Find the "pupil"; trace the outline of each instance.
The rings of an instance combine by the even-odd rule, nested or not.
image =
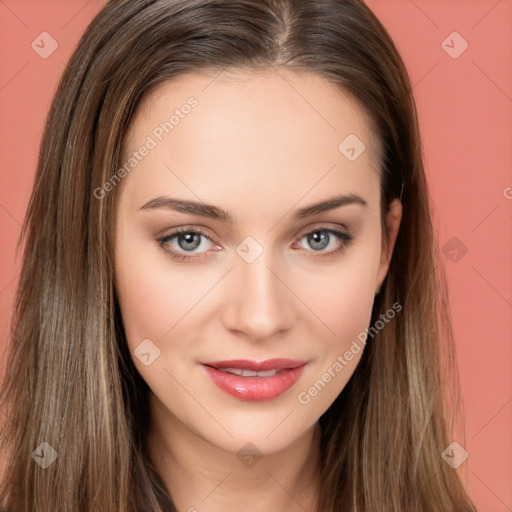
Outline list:
[[[309,236],[313,239],[313,243],[311,243],[311,247],[318,249],[322,249],[326,247],[328,240],[327,234],[324,232],[319,232],[314,232]],[[315,245],[317,244],[321,245],[319,246]]]
[[[196,248],[199,244],[199,234],[195,233],[186,233],[181,235],[182,237],[185,241],[185,246],[183,246],[180,242],[180,246],[184,249],[191,249]],[[195,243],[194,242],[194,237],[196,238]]]

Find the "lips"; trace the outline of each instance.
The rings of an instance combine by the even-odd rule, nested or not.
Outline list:
[[[307,362],[281,358],[275,358],[259,362],[247,360],[236,360],[203,362],[202,366],[213,382],[222,390],[230,395],[243,400],[259,401],[273,399],[285,392],[301,377]]]
[[[256,371],[262,371],[276,369],[292,369],[303,365],[306,361],[300,361],[281,358],[275,358],[259,362],[248,360],[234,360],[211,362],[203,362],[202,364],[219,369],[230,368],[242,369]]]
[[[239,376],[248,377],[266,377],[273,376],[282,371],[282,369],[274,369],[262,371],[258,371],[236,368],[231,368],[225,367],[227,368],[215,368],[224,372],[234,374]]]

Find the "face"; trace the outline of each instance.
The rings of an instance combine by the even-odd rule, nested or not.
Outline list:
[[[165,429],[198,437],[233,453],[250,440],[263,453],[275,452],[294,442],[311,429],[345,386],[365,350],[360,335],[369,325],[376,290],[385,278],[391,253],[383,250],[380,226],[380,186],[376,140],[360,108],[346,95],[319,76],[282,70],[254,73],[190,74],[159,86],[138,106],[123,146],[121,181],[116,185],[115,260],[116,286],[131,356],[138,371],[151,389],[150,401],[154,415]],[[393,245],[401,214],[400,204],[394,202],[388,220]]]

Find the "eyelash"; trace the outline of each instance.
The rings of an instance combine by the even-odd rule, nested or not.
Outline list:
[[[184,253],[169,249],[166,245],[168,242],[182,234],[200,234],[212,243],[214,243],[209,235],[200,229],[183,227],[177,229],[164,237],[157,239],[160,247],[174,259],[178,261],[196,261],[205,257],[208,252],[198,253],[189,253],[195,255],[186,255]],[[321,252],[309,251],[313,253],[313,258],[321,258],[330,256],[341,253],[351,245],[354,239],[353,235],[325,226],[321,226],[303,234],[298,240],[300,241],[303,238],[314,233],[323,232],[333,235],[343,243],[336,249],[325,253]]]

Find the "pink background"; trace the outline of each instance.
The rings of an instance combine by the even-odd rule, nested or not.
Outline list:
[[[400,50],[409,70],[419,111],[428,177],[432,193],[440,245],[444,246],[454,237],[444,252],[450,287],[450,296],[467,419],[466,449],[470,456],[465,463],[471,491],[480,512],[503,512],[512,510],[512,282],[511,276],[512,222],[512,0],[433,1],[421,0],[369,0],[368,4],[385,24]],[[104,3],[97,0],[35,1],[7,0],[0,3],[0,264],[0,350],[5,347],[8,337],[8,327],[19,271],[19,259],[15,254],[15,245],[31,192],[44,121],[59,78],[82,32]],[[59,43],[56,51],[44,60],[30,46],[42,32],[47,32]],[[469,46],[458,58],[451,58],[463,48],[465,40]],[[0,376],[3,372],[3,360],[0,353]]]

